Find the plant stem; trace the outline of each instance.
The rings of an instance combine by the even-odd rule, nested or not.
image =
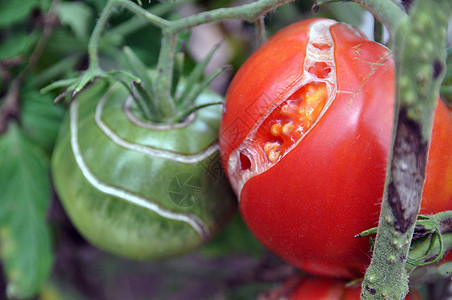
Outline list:
[[[31,55],[30,54],[29,62],[26,68],[31,68],[36,64],[44,50],[51,35],[55,24],[51,20],[55,15],[56,8],[61,0],[52,0],[48,13],[46,13],[44,27],[40,38]]]
[[[89,69],[98,69],[100,68],[97,49],[98,49],[98,41],[99,43],[101,33],[111,13],[112,9],[115,4],[115,0],[108,1],[101,14],[98,20],[90,37],[88,45],[89,65]]]
[[[154,81],[153,88],[159,103],[161,111],[164,117],[170,117],[174,116],[175,110],[175,103],[171,94],[172,86],[172,82],[176,52],[176,33],[170,33],[164,32],[157,67],[157,75]]]
[[[267,39],[265,27],[264,16],[262,15],[263,16],[259,16],[256,21],[256,29],[257,41],[258,41],[257,45],[258,47],[262,45]]]
[[[399,22],[407,16],[402,6],[398,3],[392,0],[353,0],[358,3],[373,14],[375,18],[384,24],[388,28],[391,33],[395,32]]]
[[[385,19],[380,20],[387,25],[394,39],[393,46],[395,55],[397,83],[396,92],[395,124],[393,132],[392,150],[389,156],[388,169],[373,256],[362,285],[362,299],[403,299],[408,292],[408,275],[406,271],[406,263],[422,196],[434,110],[441,81],[444,75],[447,23],[452,6],[449,0],[420,1],[415,2],[411,8],[409,17],[402,17],[389,23]],[[379,0],[380,6],[375,5],[372,9],[381,9],[391,2]],[[378,16],[389,12],[384,10],[373,13]],[[372,1],[358,1],[377,4]]]
[[[144,9],[133,2],[129,0],[110,0],[111,2],[115,2],[115,4],[121,5],[123,6],[133,13],[144,18],[145,19],[150,23],[158,27],[163,29],[169,26],[171,22],[158,16]]]
[[[111,29],[105,33],[101,40],[108,40],[120,37],[126,36],[131,33],[136,31],[149,24],[145,18],[133,18],[129,20],[122,23]],[[148,10],[149,13],[159,16],[169,12],[173,9],[185,1],[179,1],[177,2],[165,2],[153,7]]]
[[[226,8],[221,8],[196,14],[176,21],[172,21],[170,27],[166,29],[169,32],[176,32],[202,24],[222,21],[230,19],[241,19],[250,22],[254,22],[257,18],[278,7],[294,0],[259,0],[254,2],[236,7]]]
[[[129,0],[109,0],[104,8],[90,37],[88,46],[89,62],[91,70],[99,70],[100,68],[97,50],[102,31],[111,14],[114,7],[118,5],[122,5],[123,6],[132,12],[144,18],[151,23],[161,28],[163,28],[169,25],[169,21],[159,17],[147,11]]]
[[[374,40],[379,43],[383,43],[383,24],[379,21],[376,19],[374,19]]]
[[[7,131],[8,127],[9,120],[18,116],[20,111],[20,97],[19,95],[20,91],[20,87],[22,79],[20,78],[15,78],[10,84],[6,95],[5,100],[0,107],[0,135],[4,134]]]

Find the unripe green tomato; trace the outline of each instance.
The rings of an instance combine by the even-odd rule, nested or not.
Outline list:
[[[145,259],[169,257],[189,252],[208,240],[225,225],[236,209],[236,202],[225,177],[221,171],[218,152],[218,131],[222,107],[210,106],[199,110],[180,124],[170,126],[152,124],[141,119],[127,89],[122,84],[99,80],[76,98],[71,104],[52,157],[52,174],[57,192],[72,222],[85,238],[98,247],[114,254],[135,259]],[[212,102],[212,98],[221,100],[218,95],[208,91],[198,97],[197,104]]]

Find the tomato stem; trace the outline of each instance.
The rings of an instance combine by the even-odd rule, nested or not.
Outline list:
[[[99,61],[98,56],[98,44],[102,31],[105,26],[112,11],[118,0],[109,0],[103,10],[99,18],[90,37],[88,45],[89,65],[89,69],[100,69]]]
[[[175,102],[171,94],[173,79],[174,64],[176,55],[176,35],[164,32],[157,67],[157,75],[155,80],[153,83],[153,89],[160,105],[163,116],[165,119],[174,116],[176,109]]]
[[[376,19],[374,19],[374,40],[379,43],[383,44],[383,24],[379,21]]]
[[[227,8],[221,8],[209,11],[202,12],[194,15],[170,22],[172,23],[167,29],[168,31],[177,32],[194,27],[198,25],[222,21],[232,19],[239,19],[251,22],[256,22],[260,16],[264,15],[270,11],[284,4],[294,1],[295,0],[260,0],[239,6]]]
[[[384,24],[389,30],[391,34],[393,33],[398,26],[399,22],[407,17],[407,15],[403,7],[398,2],[391,0],[353,0],[358,3],[373,14],[375,18]]]
[[[262,15],[257,19],[256,24],[257,25],[256,27],[258,46],[262,45],[267,39],[267,36],[265,28],[264,15]]]
[[[379,222],[371,264],[367,270],[362,286],[362,299],[402,299],[408,291],[407,259],[420,206],[425,178],[425,171],[431,135],[433,116],[441,81],[444,75],[447,23],[452,6],[449,0],[417,1],[411,6],[408,18],[401,13],[402,8],[393,1],[355,0],[369,9],[387,26],[393,39],[397,78],[395,120],[392,143]],[[441,246],[443,240],[439,239],[439,257],[445,249]],[[393,12],[387,11],[390,6],[394,8]],[[415,267],[411,265],[409,272]]]
[[[119,37],[123,37],[140,29],[144,27],[150,23],[146,18],[132,18],[132,19],[125,21],[110,29],[101,37],[100,43],[106,41],[110,41]],[[158,5],[149,8],[148,12],[153,15],[159,16],[167,13],[174,9],[188,0],[181,0],[179,1],[171,1],[163,2]]]

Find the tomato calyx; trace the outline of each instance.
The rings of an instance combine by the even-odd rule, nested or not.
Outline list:
[[[129,88],[133,99],[139,111],[140,115],[135,116],[149,123],[154,123],[154,127],[163,126],[182,126],[194,119],[194,115],[196,111],[202,108],[213,105],[223,105],[223,101],[219,101],[207,103],[200,105],[196,103],[196,99],[207,87],[209,83],[221,73],[223,69],[216,70],[214,73],[202,79],[203,73],[206,66],[218,48],[217,44],[210,52],[192,71],[186,78],[181,76],[183,67],[184,54],[179,52],[176,56],[176,62],[174,67],[173,78],[170,85],[170,89],[165,95],[164,99],[156,92],[156,88],[158,72],[149,72],[147,68],[133,52],[130,48],[125,47],[124,52],[128,60],[129,66],[132,70],[140,79],[139,81],[132,81]],[[172,103],[174,107],[171,108],[169,114],[163,107],[165,103]]]
[[[278,99],[274,99],[272,104],[254,125],[244,140],[231,154],[228,161],[228,172],[233,188],[240,199],[240,192],[244,184],[251,178],[266,171],[276,164],[303,140],[306,135],[311,131],[326,112],[336,97],[337,87],[334,52],[334,41],[330,32],[330,27],[338,22],[331,20],[319,20],[311,25],[309,35],[303,67],[300,76],[291,83],[287,89]]]
[[[129,114],[133,120],[140,120],[140,124],[148,124],[152,127],[162,129],[180,126],[184,126],[192,121],[196,112],[200,109],[213,105],[224,105],[223,100],[210,102],[201,104],[197,103],[197,99],[206,89],[212,80],[223,72],[225,68],[218,69],[211,74],[204,77],[204,70],[219,46],[217,44],[202,61],[198,63],[188,76],[182,76],[184,55],[182,52],[176,54],[172,80],[169,84],[168,91],[162,95],[157,92],[158,77],[159,70],[150,70],[129,47],[124,47],[123,52],[127,60],[127,71],[123,70],[104,71],[95,63],[90,64],[88,69],[75,78],[55,82],[44,88],[41,92],[45,92],[65,86],[66,90],[55,99],[55,104],[69,94],[73,99],[89,85],[103,78],[122,83],[129,91],[132,100],[127,103]]]

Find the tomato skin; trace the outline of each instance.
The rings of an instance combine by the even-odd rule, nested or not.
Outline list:
[[[347,282],[345,281],[326,278],[308,278],[304,279],[301,279],[301,283],[287,296],[286,300],[359,300],[361,290],[360,286],[346,287]],[[406,296],[405,300],[421,300],[421,297],[417,291],[413,291]]]
[[[52,158],[52,174],[56,189],[64,207],[74,225],[86,239],[99,248],[120,256],[140,260],[170,257],[183,254],[195,249],[212,237],[226,224],[236,210],[236,201],[227,181],[216,168],[219,162],[217,141],[221,107],[208,107],[199,111],[183,125],[159,127],[149,123],[139,123],[140,119],[133,112],[133,105],[130,111],[126,109],[126,104],[131,98],[128,90],[118,82],[114,83],[106,80],[98,80],[72,102],[57,142]],[[207,91],[196,99],[202,104],[219,95]]]
[[[355,238],[356,234],[377,225],[391,138],[394,96],[394,66],[391,54],[388,49],[374,42],[367,40],[349,26],[340,23],[328,24],[334,45],[334,57],[337,93],[331,105],[320,119],[296,146],[269,168],[245,178],[243,187],[236,183],[242,171],[231,158],[253,133],[252,128],[268,116],[268,112],[293,92],[302,76],[310,26],[325,19],[310,19],[293,24],[278,33],[252,55],[236,74],[226,94],[226,109],[220,129],[220,149],[224,166],[240,200],[240,210],[249,228],[266,247],[290,263],[313,274],[350,278],[362,276],[370,261],[368,238]],[[452,119],[444,104],[439,100],[436,112],[421,213],[427,214],[452,209]],[[247,156],[250,171],[257,169],[254,157]],[[253,139],[260,140],[257,132]]]
[[[436,109],[431,140],[431,146],[429,150],[429,157],[426,172],[427,175],[423,195],[423,199],[421,209],[421,213],[429,213],[442,211],[447,209],[450,210],[452,205],[452,117],[451,111],[440,101]]]

